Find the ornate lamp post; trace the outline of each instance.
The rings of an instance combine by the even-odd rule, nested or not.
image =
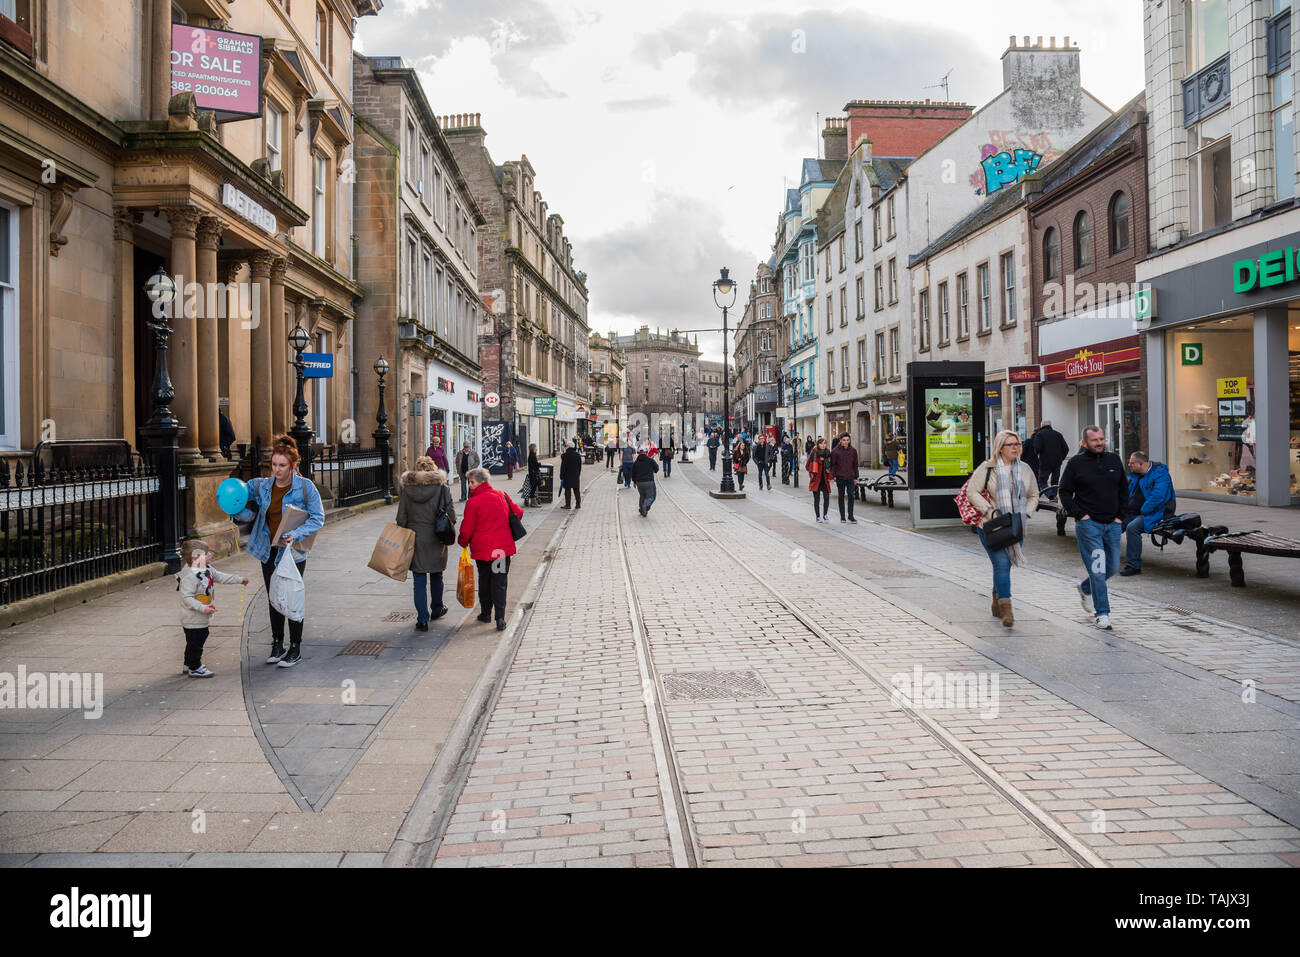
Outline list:
[[[798,391],[805,382],[804,377],[787,373],[784,380],[785,387],[790,391],[793,408],[794,427],[788,430],[793,437],[797,426],[797,401]],[[792,469],[794,481],[794,487],[798,489],[798,479],[801,456],[800,448],[794,447],[794,468]]]
[[[381,478],[383,485],[385,504],[392,504],[389,456],[389,439],[391,434],[386,425],[388,417],[384,405],[384,378],[389,370],[389,363],[381,354],[372,366],[378,377],[379,401],[376,415],[377,429],[372,433],[381,459]]]
[[[181,569],[180,540],[181,524],[178,482],[180,474],[178,440],[184,430],[170,408],[175,392],[167,370],[166,357],[171,329],[167,322],[176,290],[175,283],[161,266],[146,283],[146,293],[153,305],[151,318],[147,324],[154,338],[157,361],[152,393],[152,413],[147,423],[140,428],[156,473],[159,485],[157,535],[166,572],[171,575]]]
[[[735,282],[728,276],[729,270],[726,266],[720,269],[720,277],[712,284],[715,303],[722,311],[723,319],[723,346],[724,368],[722,387],[723,391],[724,417],[724,437],[730,424],[729,403],[729,378],[727,349],[728,309],[735,304],[737,288]],[[731,468],[730,442],[728,437],[723,444],[723,473],[719,492],[725,495],[732,495],[736,493]]]
[[[292,363],[296,372],[296,394],[292,409],[294,416],[294,423],[289,431],[296,443],[300,453],[299,470],[303,476],[310,479],[312,475],[311,444],[314,436],[313,430],[307,427],[305,420],[308,409],[304,393],[304,374],[305,364],[301,354],[310,344],[310,337],[298,322],[287,337],[288,345],[296,352]]]
[[[682,371],[682,389],[681,387],[682,401],[681,436],[682,446],[682,463],[690,462],[687,456],[687,436],[686,413],[687,392],[686,379],[686,371],[688,367],[688,363],[684,361],[679,365]]]

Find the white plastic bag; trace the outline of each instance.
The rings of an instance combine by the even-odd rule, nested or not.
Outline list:
[[[284,548],[271,579],[269,599],[273,608],[292,621],[302,621],[305,616],[305,586],[300,573],[293,559],[291,548]]]

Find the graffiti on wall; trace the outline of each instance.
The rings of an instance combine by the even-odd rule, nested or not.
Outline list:
[[[989,141],[980,147],[980,164],[970,176],[969,181],[977,195],[990,195],[1014,183],[1060,156],[1062,151],[1053,147],[1050,135],[1045,131],[1034,132],[1009,130],[990,130]]]
[[[482,432],[482,443],[481,466],[492,471],[504,471],[504,446],[508,438],[506,434],[508,424],[504,422],[484,422]]]

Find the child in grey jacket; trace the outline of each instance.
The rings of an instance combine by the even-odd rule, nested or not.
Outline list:
[[[181,597],[181,621],[186,643],[182,673],[197,678],[211,677],[214,673],[201,664],[202,650],[209,633],[208,619],[218,610],[213,602],[215,583],[248,585],[249,579],[225,573],[210,567],[211,548],[204,540],[195,539],[184,541],[181,555],[186,564],[176,576]]]

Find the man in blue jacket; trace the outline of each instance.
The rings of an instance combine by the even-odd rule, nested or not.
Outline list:
[[[1128,463],[1129,477],[1129,509],[1125,527],[1126,546],[1125,565],[1119,573],[1123,576],[1141,575],[1141,556],[1143,535],[1151,532],[1158,523],[1176,512],[1176,497],[1168,469],[1163,463],[1151,462],[1146,452],[1139,450],[1131,454]]]

